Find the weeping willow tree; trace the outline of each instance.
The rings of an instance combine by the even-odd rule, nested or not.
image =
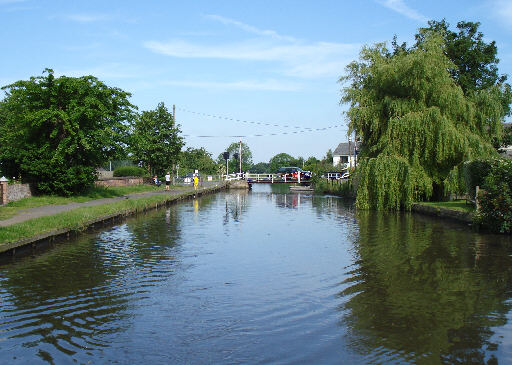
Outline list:
[[[463,162],[475,158],[497,156],[491,142],[493,138],[502,134],[502,122],[505,112],[501,103],[499,86],[494,86],[466,96],[448,72],[455,66],[444,54],[442,37],[433,33],[425,42],[410,50],[391,53],[384,44],[362,48],[359,60],[347,65],[347,75],[339,80],[344,84],[341,102],[351,105],[347,113],[349,121],[349,133],[355,132],[360,144],[357,197],[356,204],[358,208],[383,210],[410,209],[413,202],[437,198],[448,188],[453,188],[461,181],[459,172]]]

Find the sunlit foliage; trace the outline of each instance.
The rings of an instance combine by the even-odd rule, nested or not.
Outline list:
[[[355,132],[360,145],[357,205],[360,209],[409,209],[414,201],[440,197],[456,169],[465,161],[480,157],[487,157],[497,155],[491,143],[493,137],[501,135],[504,112],[498,88],[491,87],[466,96],[449,73],[455,65],[443,53],[444,45],[442,38],[433,34],[412,50],[392,53],[382,44],[362,48],[359,61],[347,65],[347,74],[339,80],[345,84],[341,101],[350,105],[347,115],[350,131]]]

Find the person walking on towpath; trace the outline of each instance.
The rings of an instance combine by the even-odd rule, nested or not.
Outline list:
[[[194,189],[196,189],[198,188],[199,179],[197,175],[194,175],[194,181],[193,179]]]
[[[171,180],[170,172],[166,172],[168,173],[165,176],[165,181],[166,187],[165,185],[165,190],[168,191],[170,190],[170,178]]]

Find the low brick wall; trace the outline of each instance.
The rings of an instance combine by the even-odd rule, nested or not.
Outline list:
[[[140,185],[144,183],[144,179],[141,177],[114,177],[106,179],[101,179],[95,182],[96,186],[103,186],[107,187],[112,186],[123,186],[136,185]]]
[[[0,187],[1,190],[0,195],[0,204],[7,204],[8,202],[21,200],[21,199],[32,196],[32,187],[28,184],[1,184]]]

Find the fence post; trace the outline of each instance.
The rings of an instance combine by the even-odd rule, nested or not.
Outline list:
[[[0,179],[0,205],[4,205],[7,204],[8,201],[7,190],[8,181],[3,175]]]

